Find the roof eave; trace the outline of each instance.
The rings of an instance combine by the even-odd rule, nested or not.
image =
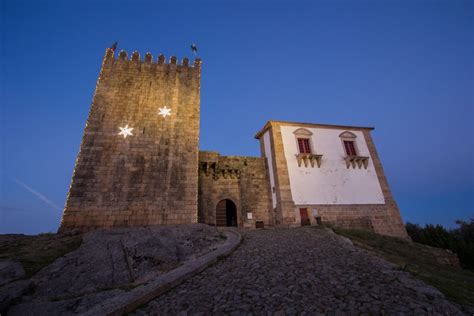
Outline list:
[[[259,131],[255,134],[255,138],[258,139],[272,126],[275,124],[280,125],[286,125],[303,126],[314,127],[329,128],[333,128],[353,130],[373,130],[376,128],[372,127],[359,126],[341,125],[330,124],[310,123],[297,122],[285,121],[281,121],[269,120],[260,131]]]

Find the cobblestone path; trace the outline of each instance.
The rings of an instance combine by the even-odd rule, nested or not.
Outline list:
[[[388,314],[416,315],[429,314],[456,315],[462,313],[457,307],[449,302],[435,289],[412,277],[407,273],[397,270],[389,263],[353,246],[350,242],[335,234],[322,229],[308,228],[287,229],[242,230],[243,242],[234,253],[143,307],[134,312],[139,315],[147,314],[164,315],[207,315],[211,314],[252,315],[304,315],[327,314],[331,315]]]

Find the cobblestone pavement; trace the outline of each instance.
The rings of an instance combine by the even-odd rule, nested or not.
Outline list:
[[[407,273],[397,270],[389,263],[353,246],[349,241],[327,230],[311,228],[286,229],[242,230],[243,241],[239,248],[231,255],[141,308],[134,312],[138,315],[148,314],[163,315],[198,315],[220,314],[243,315],[308,315],[327,314],[331,315],[388,314],[406,314],[410,315],[431,314],[455,315],[462,314],[458,307],[447,301],[439,291],[412,277]]]

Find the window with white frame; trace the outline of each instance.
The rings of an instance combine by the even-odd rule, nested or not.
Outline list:
[[[347,156],[357,156],[358,154],[356,147],[356,138],[357,136],[355,134],[348,131],[342,132],[339,136],[341,139],[344,149],[345,152]]]
[[[312,147],[311,140],[312,132],[308,130],[303,128],[300,128],[296,130],[295,129],[294,133],[297,143],[298,148],[298,152],[301,154],[308,154],[312,153]]]
[[[357,149],[356,140],[356,136],[353,132],[345,131],[339,135],[343,146],[344,151],[346,155],[344,159],[346,163],[348,170],[351,166],[354,169],[358,167],[360,169],[362,168],[367,169],[369,161],[369,157],[361,156]]]
[[[307,153],[307,154],[311,153],[310,139],[306,138],[297,138],[298,144],[299,153]]]
[[[295,136],[298,154],[296,154],[296,159],[299,167],[316,167],[314,166],[320,167],[322,155],[318,155],[313,145],[312,138],[313,133],[307,129],[303,128],[299,128],[293,132]]]

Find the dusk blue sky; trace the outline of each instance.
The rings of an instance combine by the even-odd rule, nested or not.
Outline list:
[[[400,207],[403,220],[421,224],[437,223],[452,227],[455,220],[474,218],[474,52],[473,1],[289,1],[188,1],[32,1],[2,0],[0,9],[1,37],[1,160],[0,233],[34,233],[57,230],[105,48],[118,39],[120,48],[132,53],[136,49],[143,55],[149,51],[156,58],[161,51],[167,56],[192,57],[189,46],[193,41],[198,45],[202,66],[200,147],[227,155],[260,155],[258,141],[252,137],[269,119],[349,125],[374,126],[373,136],[394,195]]]

